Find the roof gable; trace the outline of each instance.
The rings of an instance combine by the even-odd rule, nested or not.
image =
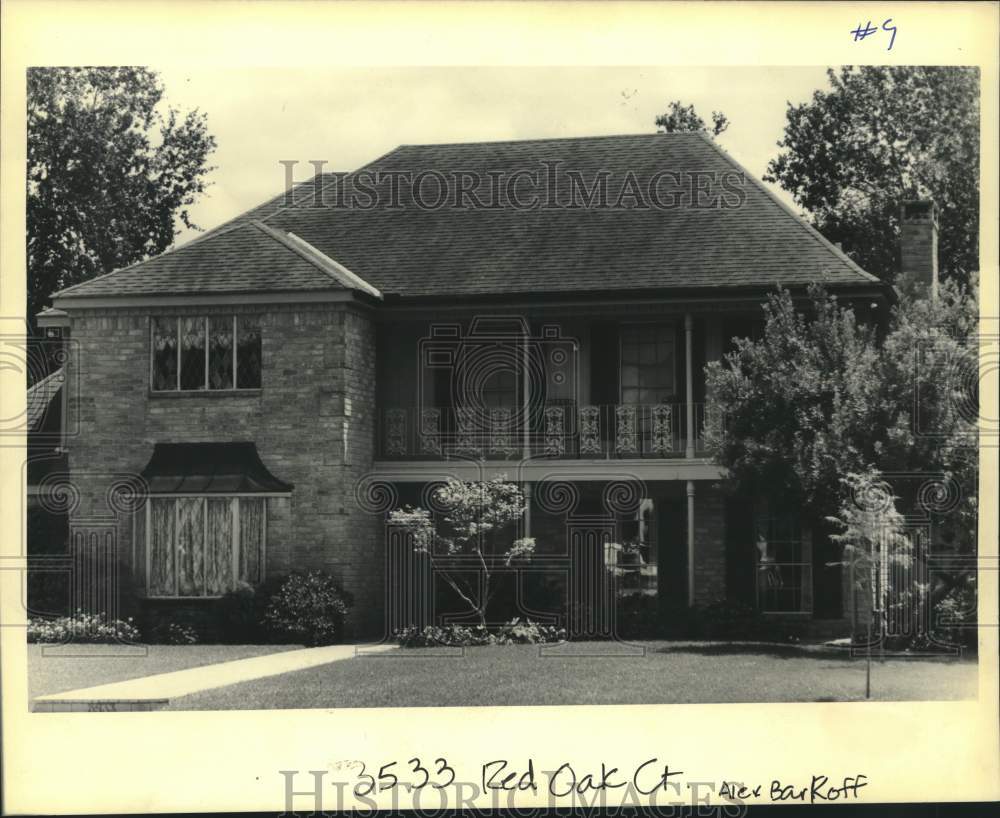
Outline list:
[[[341,265],[297,239],[257,220],[232,225],[153,258],[65,289],[56,294],[60,298],[82,296],[132,296],[336,290],[358,290],[379,299],[380,293]]]

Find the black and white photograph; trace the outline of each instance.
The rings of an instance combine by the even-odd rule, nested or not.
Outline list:
[[[901,16],[845,23],[842,40],[858,43],[859,64],[773,65],[656,65],[404,65],[301,67],[133,62],[28,65],[23,71],[25,156],[23,187],[25,271],[21,349],[8,338],[5,365],[24,383],[24,414],[5,422],[5,436],[20,434],[23,684],[19,707],[40,725],[65,713],[82,726],[140,712],[160,721],[208,711],[406,711],[587,706],[837,704],[850,720],[875,703],[966,703],[983,696],[980,656],[996,642],[996,612],[983,608],[984,563],[980,452],[996,448],[1000,427],[980,401],[996,384],[999,338],[980,290],[997,265],[980,248],[983,157],[984,79],[982,65],[893,60],[907,33]],[[373,759],[343,772],[357,796],[382,791],[387,778],[451,784],[456,772],[430,751],[388,773]],[[811,800],[863,800],[868,778],[856,770],[812,786]],[[478,783],[535,785],[536,770],[496,761]],[[639,793],[672,775],[662,761],[621,770]],[[722,787],[714,803],[742,804],[760,793]],[[551,794],[578,774],[564,769],[539,782]],[[270,770],[275,799],[293,785]]]

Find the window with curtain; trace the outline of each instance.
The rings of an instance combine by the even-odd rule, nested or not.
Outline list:
[[[151,390],[159,392],[196,391],[228,391],[261,388],[262,351],[260,321],[256,315],[230,315],[155,317],[151,320]]]
[[[139,515],[144,519],[135,526],[137,541],[134,552],[140,560],[140,573],[144,562],[147,594],[152,597],[216,597],[231,591],[240,583],[258,584],[263,578],[262,566],[265,541],[265,499],[260,497],[186,496],[182,497],[152,497]]]
[[[627,405],[657,404],[669,402],[675,394],[675,331],[672,325],[641,324],[622,326],[620,332],[620,377],[621,403]]]

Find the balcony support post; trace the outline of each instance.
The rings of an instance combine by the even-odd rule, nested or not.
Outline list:
[[[525,509],[523,517],[523,536],[526,538],[531,536],[531,530],[532,492],[532,484],[528,482],[524,482],[522,488],[524,497]]]
[[[530,404],[531,399],[530,390],[531,386],[530,373],[530,331],[524,336],[524,347],[522,380],[523,442],[522,455],[525,462],[531,458]],[[523,489],[525,508],[523,517],[524,523],[524,531],[523,535],[526,539],[531,536],[531,513],[532,487],[531,483],[523,482]]]
[[[695,531],[694,527],[695,507],[695,482],[688,479],[686,483],[687,506],[687,602],[689,607],[693,607],[695,600],[695,573],[694,569],[695,547]]]
[[[531,386],[530,371],[530,332],[526,332],[524,338],[522,367],[523,365],[522,381],[522,456],[525,461],[531,458],[530,423],[530,411],[531,399],[530,390]]]
[[[692,459],[695,455],[694,416],[693,389],[693,352],[692,348],[693,330],[693,317],[691,313],[685,313],[685,359],[686,363],[685,372],[686,428],[686,443],[685,458]]]

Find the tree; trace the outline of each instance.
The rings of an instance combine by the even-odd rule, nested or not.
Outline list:
[[[734,352],[706,367],[707,386],[726,421],[725,433],[708,431],[714,458],[739,482],[749,485],[759,481],[826,516],[837,513],[843,493],[842,476],[874,469],[884,472],[941,472],[954,476],[973,490],[965,495],[972,500],[975,488],[977,424],[978,285],[975,274],[969,287],[950,280],[943,282],[937,299],[904,296],[893,309],[885,337],[879,342],[872,328],[858,321],[853,310],[816,285],[810,288],[808,308],[800,311],[787,289],[770,295],[764,307],[765,329],[760,340],[738,339]]]
[[[904,295],[894,308],[883,340],[856,320],[853,311],[814,285],[807,310],[799,310],[787,290],[772,294],[764,308],[766,326],[760,340],[739,339],[734,352],[706,367],[707,386],[726,420],[725,431],[709,429],[706,438],[714,457],[742,487],[766,486],[771,494],[797,504],[815,521],[841,518],[853,502],[852,487],[841,479],[847,475],[867,475],[870,483],[884,475],[902,476],[891,487],[907,513],[918,512],[934,531],[935,545],[959,557],[976,555],[978,507],[978,280],[974,273],[968,287],[950,279],[942,283],[937,299]],[[950,597],[968,599],[975,589],[975,569],[958,558],[951,569],[935,571],[928,593],[931,605]]]
[[[693,105],[683,105],[681,101],[676,100],[669,103],[667,112],[656,117],[655,124],[661,133],[667,133],[701,131],[709,133],[714,137],[719,135],[729,127],[729,121],[725,115],[717,111],[712,112],[712,127],[708,127],[705,122],[697,113]]]
[[[769,164],[764,181],[775,182],[790,193],[827,239],[841,244],[845,252],[864,269],[892,283],[899,268],[899,211],[903,200],[923,198],[935,199],[940,211],[939,258],[943,276],[967,282],[970,273],[978,269],[979,199],[979,74],[976,68],[921,66],[850,66],[828,72],[830,91],[816,90],[810,102],[788,106],[784,136],[778,144],[781,151]]]
[[[452,478],[434,491],[433,504],[441,511],[436,523],[428,510],[408,507],[391,512],[388,523],[412,534],[415,551],[429,557],[437,575],[443,578],[485,628],[487,610],[495,591],[491,586],[496,571],[531,558],[536,544],[532,538],[515,539],[507,546],[502,533],[522,518],[526,508],[525,498],[519,486],[499,476],[487,481],[463,482]],[[474,585],[465,578],[470,569],[461,561],[448,558],[472,557],[473,570],[478,578]]]
[[[157,73],[140,67],[29,68],[27,79],[27,257],[29,322],[49,303],[50,293],[162,252],[173,242],[179,225],[193,228],[189,208],[205,189],[208,157],[215,148],[215,139],[208,133],[205,115],[196,110],[182,114],[174,108],[162,109],[164,89]]]
[[[976,570],[962,561],[977,554],[978,526],[978,444],[980,362],[979,357],[979,276],[973,271],[967,286],[953,279],[942,282],[937,300],[903,295],[893,314],[890,330],[881,347],[878,368],[874,374],[879,383],[878,402],[870,422],[880,432],[874,465],[884,472],[940,475],[940,479],[928,482],[923,496],[902,495],[907,507],[922,506],[932,522],[937,537],[936,548],[946,548],[956,557],[951,568],[936,570],[930,579],[929,598],[934,607],[947,598],[975,599]]]
[[[765,325],[763,337],[758,341],[739,339],[735,350],[723,360],[706,366],[707,388],[726,419],[724,435],[709,428],[707,439],[716,460],[727,469],[738,485],[764,485],[790,502],[811,508],[819,519],[837,513],[840,479],[845,473],[862,471],[874,456],[875,430],[866,425],[877,387],[870,376],[877,360],[873,331],[856,320],[853,310],[843,308],[819,286],[810,288],[810,314],[799,311],[787,289],[770,295],[764,307]]]

